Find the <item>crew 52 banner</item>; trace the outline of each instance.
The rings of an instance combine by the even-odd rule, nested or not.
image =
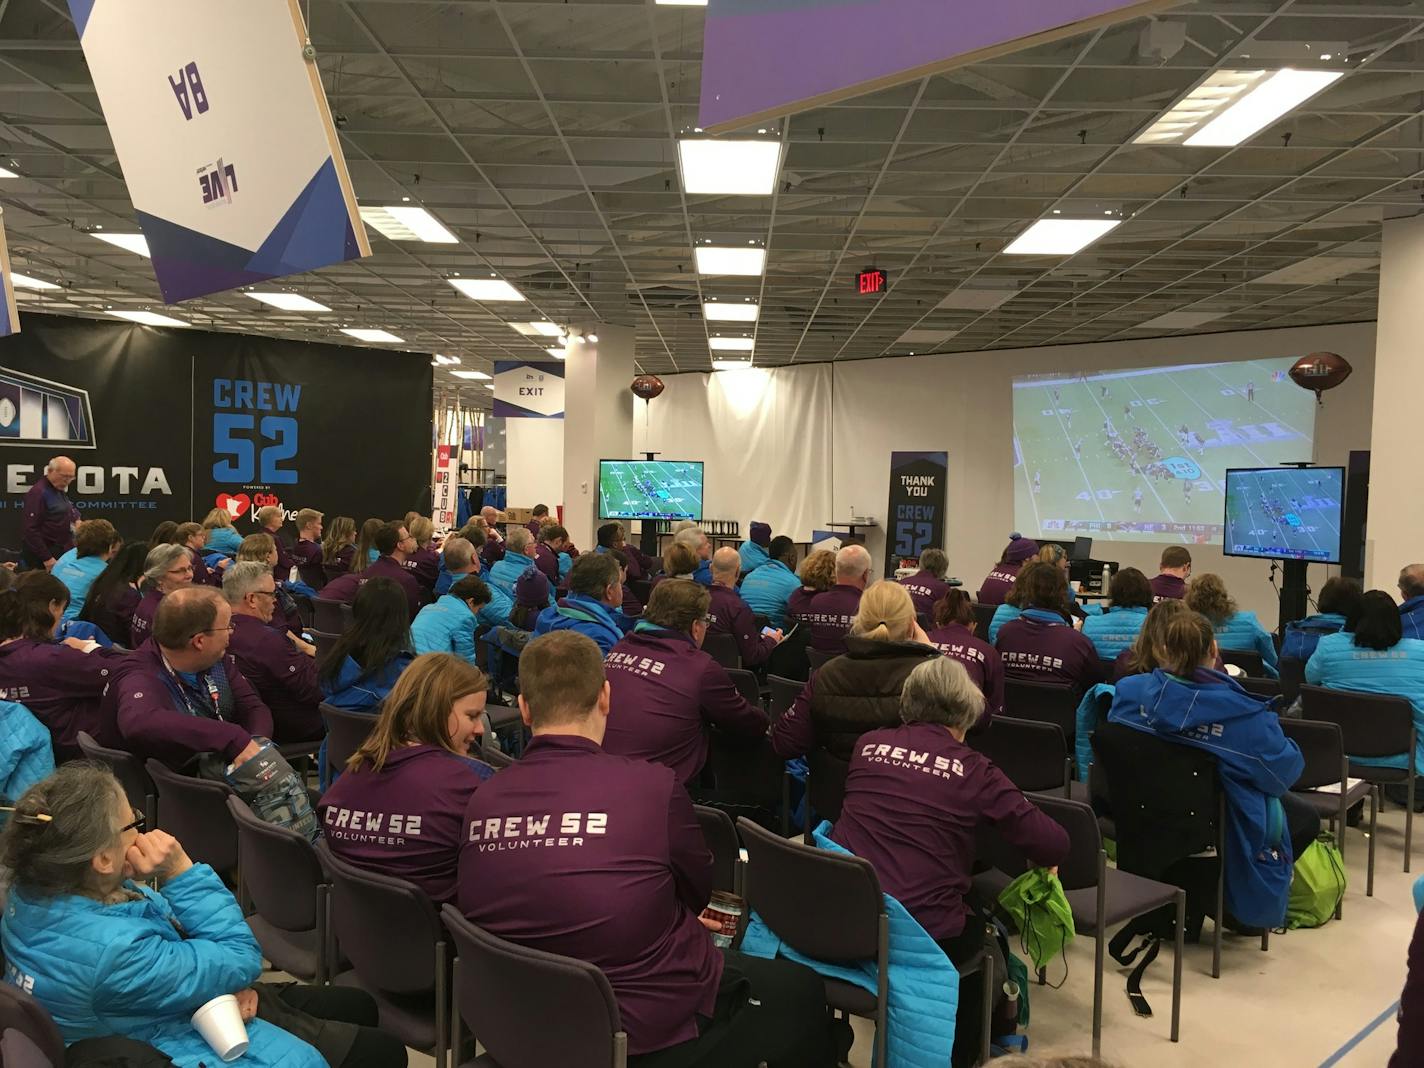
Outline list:
[[[901,559],[917,559],[926,548],[944,548],[947,477],[947,452],[892,452],[891,459],[889,501],[887,511],[887,543],[885,577],[892,577]]]
[[[252,0],[223,4],[160,0],[69,0],[69,6],[164,299],[171,303],[369,255],[352,188],[296,0]]]

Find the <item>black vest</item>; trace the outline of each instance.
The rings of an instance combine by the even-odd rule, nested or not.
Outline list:
[[[937,649],[913,641],[893,642],[850,636],[846,640],[848,652],[825,663],[815,674],[811,710],[817,745],[842,760],[849,760],[857,740],[864,732],[900,724],[900,692],[909,673],[923,662],[942,655]]]

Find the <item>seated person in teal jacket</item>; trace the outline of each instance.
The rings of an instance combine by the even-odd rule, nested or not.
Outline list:
[[[107,769],[76,763],[63,767],[20,797],[5,833],[3,863],[13,878],[2,927],[7,980],[28,992],[51,1014],[65,1043],[116,1035],[152,1045],[180,1068],[222,1063],[190,1021],[196,1009],[223,995],[235,995],[251,1042],[240,1062],[249,1068],[395,1068],[406,1065],[406,1050],[399,1041],[375,1029],[376,1005],[365,991],[327,987],[253,985],[262,973],[262,953],[235,898],[208,865],[192,863],[177,840],[163,831],[144,832],[144,818],[131,808],[119,783]],[[297,1009],[326,1022],[316,1048],[266,1020],[274,1008]]]
[[[576,560],[569,575],[569,594],[539,614],[534,630],[536,636],[559,630],[574,630],[593,639],[605,657],[625,635],[619,620],[623,598],[618,561],[611,554],[585,553]]]
[[[765,616],[772,628],[783,629],[788,621],[786,617],[788,600],[801,586],[801,579],[796,575],[797,553],[795,544],[790,537],[778,536],[772,539],[767,550],[770,559],[745,576],[740,585],[741,595],[755,614]]]
[[[1307,683],[1337,689],[1404,697],[1411,702],[1417,734],[1415,768],[1424,773],[1424,640],[1403,637],[1403,623],[1392,596],[1375,589],[1363,595],[1354,617],[1346,623],[1344,631],[1321,637],[1304,671]],[[1400,768],[1408,768],[1408,754],[1369,759],[1351,756],[1352,761],[1363,765]]]
[[[502,594],[492,590],[478,577],[467,575],[454,584],[437,602],[421,609],[411,626],[410,631],[416,655],[447,651],[477,666],[475,637],[478,630],[501,625],[507,622],[511,605]]]
[[[70,595],[69,606],[64,610],[63,621],[67,623],[78,618],[83,608],[90,588],[109,563],[123,547],[123,540],[108,520],[83,520],[75,530],[75,545],[58,558],[51,573],[66,586]]]
[[[1149,581],[1142,571],[1135,568],[1124,568],[1112,577],[1110,588],[1111,607],[1099,615],[1091,615],[1084,620],[1082,633],[1092,641],[1101,660],[1114,660],[1125,650],[1132,646],[1153,604],[1153,597]]]
[[[0,701],[0,798],[11,799],[18,797],[31,786],[53,773],[55,764],[50,731],[23,705],[9,701]]]
[[[386,696],[413,657],[406,592],[391,579],[374,578],[360,587],[353,602],[353,623],[334,644],[318,674],[326,703],[351,711],[368,712],[374,710]]]
[[[1185,599],[1188,607],[1202,615],[1212,624],[1220,651],[1258,652],[1261,656],[1266,676],[1273,678],[1278,677],[1278,656],[1272,636],[1262,626],[1253,612],[1238,610],[1236,602],[1230,596],[1221,577],[1210,572],[1193,577],[1188,586]]]
[[[1357,614],[1363,594],[1362,585],[1358,579],[1342,576],[1336,576],[1327,580],[1321,590],[1317,604],[1317,614],[1289,623],[1284,634],[1280,655],[1281,659],[1295,659],[1303,663],[1309,661],[1322,637],[1337,633],[1346,628],[1347,621]]]
[[[1035,559],[1025,562],[1019,570],[1002,602],[996,606],[987,631],[986,640],[992,643],[996,642],[1000,629],[1006,624],[1021,617],[1027,602],[1029,583],[1035,569],[1040,566],[1051,566]]]
[[[768,563],[775,558],[771,550],[772,540],[772,528],[768,523],[753,521],[750,525],[750,537],[738,549],[742,575],[746,577]]]
[[[205,551],[210,554],[218,554],[229,559],[235,558],[243,538],[234,527],[231,514],[224,508],[214,508],[207,515],[202,524],[208,533]]]
[[[513,602],[517,600],[516,585],[521,577],[531,568],[535,567],[535,542],[526,528],[514,527],[509,532],[506,542],[505,556],[492,566],[486,581],[491,587],[500,591]],[[548,603],[553,603],[551,595]]]

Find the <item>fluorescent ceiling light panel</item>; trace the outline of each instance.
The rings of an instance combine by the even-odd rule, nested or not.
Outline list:
[[[148,311],[111,311],[106,314],[139,324],[152,326],[175,327],[189,327],[191,324],[171,317]]]
[[[475,279],[453,278],[447,280],[452,286],[471,299],[486,302],[513,301],[526,301],[525,296],[503,279]]]
[[[0,179],[10,179],[19,177],[17,173],[0,166]]]
[[[1193,147],[1231,147],[1244,142],[1339,79],[1344,71],[1285,69],[1276,70],[1225,70],[1216,72],[1189,93],[1134,140],[1139,144],[1183,144]]]
[[[56,290],[61,288],[56,284],[22,274],[12,272],[10,276],[13,285],[18,288],[37,290]]]
[[[257,301],[285,311],[330,312],[330,308],[299,294],[280,292],[261,293],[255,292],[246,292],[247,296]]]
[[[735,247],[699,246],[694,249],[698,274],[710,276],[760,276],[765,272],[766,249],[751,247],[741,248]]]
[[[754,338],[730,338],[714,337],[709,339],[709,346],[712,350],[727,351],[738,351],[751,352],[754,348]]]
[[[545,349],[546,353],[555,358],[563,361],[566,357],[566,350],[562,348],[550,347]]]
[[[1323,284],[1376,267],[1381,263],[1378,257],[1327,256],[1313,257],[1288,266],[1255,280],[1250,284],[1306,286]]]
[[[151,256],[146,238],[140,233],[116,233],[94,232],[90,236],[130,252],[147,257]]]
[[[551,322],[545,321],[518,323],[508,323],[513,329],[525,336],[533,336],[556,337],[561,336],[564,332],[563,328]]]
[[[919,328],[908,330],[897,339],[897,344],[938,344],[949,340],[956,336],[959,331],[950,329],[937,329]]]
[[[450,244],[458,243],[458,238],[424,208],[405,206],[372,206],[359,208],[362,221],[390,240],[397,241]]]
[[[696,195],[770,195],[774,189],[782,157],[781,141],[760,139],[724,140],[690,138],[678,140],[680,171],[685,193]]]
[[[711,302],[704,302],[704,317],[710,321],[724,321],[753,322],[757,321],[759,314],[759,305],[755,303]]]
[[[1171,330],[1196,328],[1231,314],[1229,310],[1209,311],[1194,311],[1183,309],[1163,314],[1137,325],[1136,329],[1164,329]]]
[[[486,372],[466,370],[456,370],[449,373],[454,377],[466,380],[488,380],[492,377]]]
[[[357,340],[369,342],[401,343],[403,339],[383,329],[351,328],[343,328],[341,332]]]
[[[939,310],[957,310],[990,311],[1006,302],[1019,294],[1018,288],[988,288],[962,287],[947,295],[936,307]]]
[[[734,359],[717,359],[712,361],[713,368],[717,371],[737,371],[750,368],[753,365],[749,359],[744,360]]]
[[[1005,254],[1022,255],[1072,255],[1087,247],[1121,224],[1121,220],[1112,218],[1077,219],[1055,217],[1037,221],[1004,250]]]

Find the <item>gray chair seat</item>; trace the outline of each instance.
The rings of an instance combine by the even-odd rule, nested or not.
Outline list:
[[[1160,907],[1173,905],[1177,897],[1177,887],[1109,868],[1105,871],[1106,899],[1104,914],[1104,928],[1110,928]],[[1096,933],[1097,890],[1094,886],[1066,891],[1065,895],[1072,910],[1076,930],[1086,933]]]
[[[1296,796],[1306,799],[1323,819],[1332,819],[1337,817],[1340,805],[1338,792],[1325,792],[1317,790],[1297,791]],[[1345,792],[1345,805],[1347,809],[1369,798],[1371,793],[1371,783],[1360,781]]]
[[[974,889],[986,906],[991,905],[996,902],[1003,891],[1012,881],[1012,877],[996,868],[991,868],[972,877],[972,884]]]
[[[352,970],[341,973],[334,978],[333,985],[366,990],[378,1004],[380,1029],[389,1032],[407,1046],[421,1050],[428,1050],[445,1043],[446,1039],[431,1012],[431,1000],[430,996],[399,997],[372,990],[360,982],[356,972]],[[437,1059],[437,1065],[443,1064],[443,1056]]]
[[[315,929],[297,932],[286,931],[270,923],[257,914],[252,914],[245,918],[264,955],[273,965],[275,969],[300,977],[312,977],[318,975],[319,958],[317,933]]]
[[[832,979],[825,979],[827,1005],[831,1008],[874,1020],[877,1012],[877,998],[875,994],[859,986]]]

